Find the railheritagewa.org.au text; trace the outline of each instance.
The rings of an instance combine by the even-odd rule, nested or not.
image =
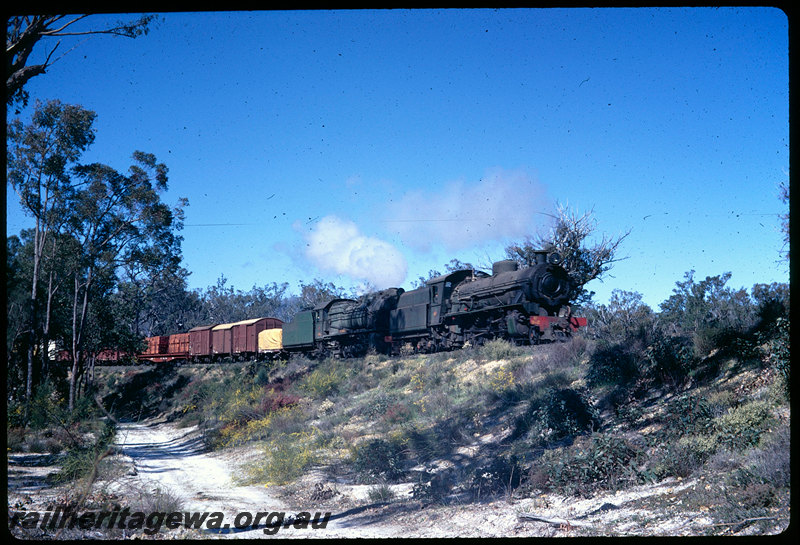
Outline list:
[[[56,531],[64,529],[78,529],[82,530],[103,529],[141,530],[148,535],[182,528],[218,532],[243,531],[261,529],[264,534],[275,534],[282,529],[313,530],[325,528],[331,516],[330,512],[325,513],[317,512],[313,514],[307,511],[291,514],[276,511],[242,512],[235,514],[232,520],[220,512],[151,512],[133,511],[128,507],[96,511],[88,510],[79,512],[69,508],[44,511],[18,511],[10,513],[9,522],[10,527],[20,527],[24,529],[39,529],[47,531]]]

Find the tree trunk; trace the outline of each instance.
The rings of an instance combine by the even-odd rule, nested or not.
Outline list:
[[[80,294],[80,282],[77,272],[75,276],[75,289],[73,301],[73,329],[72,336],[73,362],[72,373],[70,379],[70,384],[68,408],[71,414],[75,407],[77,380],[80,363],[82,335],[88,309],[89,299],[89,292],[93,278],[92,275],[92,267],[87,267],[87,278],[84,287],[80,316],[78,318],[78,301]]]
[[[41,229],[40,222],[37,217],[34,235],[33,269],[30,300],[30,318],[29,341],[27,356],[26,391],[24,420],[27,425],[30,413],[30,406],[32,395],[34,364],[34,348],[37,343],[37,338],[36,334],[38,315],[38,300],[37,296],[39,272],[41,259],[42,250],[45,234]]]

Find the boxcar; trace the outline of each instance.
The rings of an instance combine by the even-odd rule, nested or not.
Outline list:
[[[258,336],[260,332],[270,329],[280,329],[284,323],[280,320],[275,318],[255,318],[234,323],[232,329],[232,346],[231,355],[234,357],[244,357],[253,356],[258,353]]]
[[[205,361],[210,361],[213,355],[212,348],[212,330],[217,324],[212,325],[198,326],[189,330],[189,352],[191,360],[196,362]]]
[[[228,323],[224,324],[220,324],[212,328],[212,342],[211,351],[214,359],[230,356],[232,349],[232,330],[235,323]]]

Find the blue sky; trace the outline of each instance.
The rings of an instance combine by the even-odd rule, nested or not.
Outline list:
[[[614,288],[639,292],[655,310],[690,268],[698,278],[732,271],[731,286],[749,288],[756,282],[788,281],[788,264],[781,259],[779,184],[789,179],[788,23],[784,12],[770,8],[610,9],[393,10],[167,13],[148,35],[134,40],[109,37],[65,38],[58,51],[75,48],[27,86],[32,98],[80,104],[98,113],[96,142],[83,159],[127,169],[134,149],[150,152],[169,166],[168,204],[188,197],[183,249],[191,289],[209,287],[223,274],[236,289],[287,281],[293,290],[315,278],[345,286],[405,286],[453,259],[485,265],[503,257],[503,247],[547,227],[557,202],[579,211],[593,210],[599,235],[615,236],[630,230],[609,277],[586,285],[605,303]],[[7,234],[15,234],[31,222],[21,214],[8,186]],[[131,17],[91,16],[85,26]]]

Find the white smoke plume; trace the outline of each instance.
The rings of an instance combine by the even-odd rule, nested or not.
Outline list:
[[[433,244],[442,244],[447,250],[458,250],[486,242],[518,238],[533,234],[538,226],[543,223],[542,211],[550,208],[545,196],[545,187],[524,171],[509,171],[495,169],[475,183],[453,182],[439,186],[429,185],[426,189],[407,193],[395,204],[390,207],[387,224],[389,230],[399,235],[404,245],[422,250],[429,250]]]
[[[403,254],[390,243],[361,233],[354,222],[331,215],[319,220],[307,237],[306,256],[322,270],[331,271],[348,276],[354,279],[365,281],[379,289],[401,285],[406,278],[408,266]]]

